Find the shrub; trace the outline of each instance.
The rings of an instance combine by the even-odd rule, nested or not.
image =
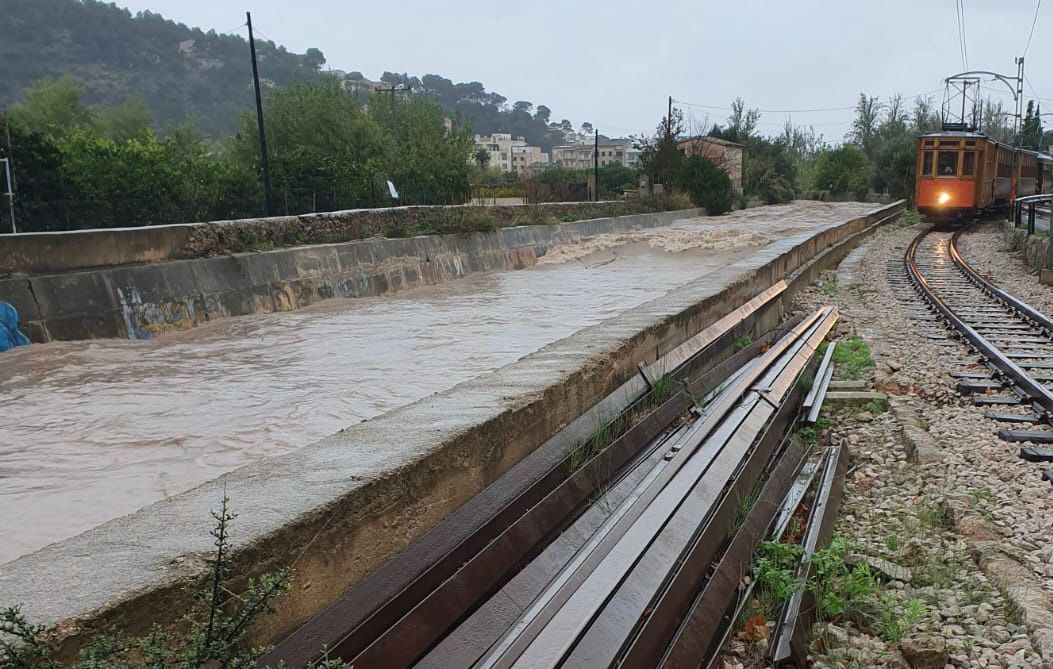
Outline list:
[[[233,584],[242,581],[241,575],[235,573],[229,540],[229,524],[237,515],[229,511],[228,499],[224,497],[220,511],[212,513],[215,523],[212,533],[215,549],[209,561],[211,568],[208,578],[201,580],[194,592],[194,605],[171,630],[155,625],[144,637],[123,637],[105,632],[93,638],[73,663],[60,663],[56,658],[58,650],[44,626],[30,624],[18,606],[0,609],[0,667],[15,669],[157,669],[202,669],[221,667],[248,669],[255,666],[267,649],[250,645],[247,632],[254,621],[272,612],[275,599],[290,589],[291,571],[288,567],[248,580],[245,588],[237,595],[232,594]],[[322,666],[332,669],[350,669],[349,665],[338,660],[326,660]]]
[[[730,177],[712,161],[694,154],[684,161],[679,172],[679,186],[688,193],[691,199],[696,205],[705,208],[708,215],[719,215],[731,210],[734,199]]]
[[[864,195],[866,191],[870,172],[869,162],[865,154],[857,147],[850,145],[845,145],[838,148],[824,151],[819,157],[816,163],[814,177],[814,188],[822,190],[826,190],[836,193],[853,193],[857,195]]]

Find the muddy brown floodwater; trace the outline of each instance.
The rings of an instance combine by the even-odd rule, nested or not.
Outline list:
[[[715,219],[687,219],[663,228],[593,237],[578,245],[554,249],[538,266],[527,270],[492,273],[379,298],[332,300],[299,311],[232,318],[148,341],[102,340],[31,345],[0,357],[0,564],[260,459],[288,452],[343,428],[508,364],[550,343],[659,296],[677,286],[737,260],[776,239],[858,215],[874,205],[797,203],[747,211]]]

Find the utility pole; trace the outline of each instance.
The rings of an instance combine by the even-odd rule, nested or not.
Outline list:
[[[14,201],[17,188],[17,183],[15,179],[15,171],[13,165],[13,151],[10,130],[10,123],[5,106],[3,117],[4,115],[4,119],[6,143],[6,158],[4,159],[7,182],[9,202],[9,209],[11,221],[11,229],[12,233],[17,233],[17,226],[15,216]]]
[[[667,127],[671,129],[671,122],[672,108],[673,100],[671,96],[668,97],[667,120]]]
[[[598,178],[599,160],[598,129],[594,128],[594,201],[598,202],[599,198],[599,185]]]
[[[14,192],[12,184],[12,179],[9,158],[0,158],[0,162],[3,163],[6,176],[9,204],[9,209],[11,221],[11,233],[17,233],[17,227],[15,219],[14,202]]]
[[[1024,57],[1020,57],[1015,59],[1018,69],[1016,84],[1016,107],[1015,114],[1017,141],[1016,144],[1019,145],[1020,133],[1022,130],[1023,101],[1024,64]]]
[[[258,73],[257,59],[251,20],[251,13],[246,11],[250,51],[251,55],[257,117],[261,156],[261,163],[264,192],[264,215],[269,217],[272,213],[272,197],[268,153],[266,141],[260,84]]]

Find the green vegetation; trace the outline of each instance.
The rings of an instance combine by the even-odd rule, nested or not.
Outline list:
[[[753,341],[753,336],[746,334],[736,338],[733,343],[733,348],[734,352],[738,352],[752,345]]]
[[[816,161],[814,177],[815,183],[824,190],[834,193],[852,193],[858,196],[865,195],[867,189],[870,164],[864,152],[855,146],[845,145],[839,148],[826,151],[820,154]]]
[[[15,151],[19,194],[16,204],[21,230],[36,231],[75,228],[158,224],[248,217],[261,214],[262,193],[254,115],[244,114],[238,135],[219,145],[205,140],[190,123],[170,130],[163,138],[154,133],[140,98],[115,111],[84,106],[84,91],[70,76],[35,84],[22,102],[0,118],[0,124],[9,126]],[[271,90],[266,97],[266,121],[276,213],[299,213],[391,204],[386,181],[398,184],[401,204],[464,202],[468,197],[468,158],[474,146],[470,132],[462,126],[447,130],[441,108],[433,102],[379,95],[368,100],[368,108],[334,81],[326,80]]]
[[[870,352],[863,338],[858,336],[850,336],[837,341],[833,356],[833,361],[835,365],[835,374],[839,379],[854,380],[860,379],[866,371],[874,367],[874,363],[870,356]]]
[[[571,474],[579,469],[634,426],[648,414],[668,400],[677,390],[677,382],[666,374],[655,381],[651,389],[627,410],[608,422],[600,424],[587,439],[576,444],[569,455],[567,468]]]
[[[860,626],[870,627],[886,641],[892,643],[899,641],[927,612],[925,604],[917,599],[903,599],[896,593],[885,591],[876,577],[865,564],[850,564],[848,560],[848,544],[843,536],[835,535],[828,546],[815,551],[810,561],[810,574],[806,586],[816,603],[816,613],[819,622],[839,622],[850,619]],[[757,584],[751,617],[760,616],[765,620],[773,619],[780,606],[801,587],[795,576],[803,552],[799,545],[765,541],[761,546],[754,568],[754,575]]]
[[[836,275],[831,275],[823,284],[821,290],[822,293],[827,296],[833,296],[837,294],[838,290]]]
[[[821,436],[829,431],[831,424],[830,420],[826,415],[822,415],[817,418],[815,425],[807,425],[800,428],[797,433],[799,437],[809,451],[814,450],[818,445]]]
[[[727,173],[710,160],[693,154],[684,160],[677,177],[680,188],[687,192],[694,204],[705,209],[708,215],[719,215],[732,210],[733,194],[731,180]]]
[[[215,549],[210,560],[210,574],[195,586],[192,608],[170,629],[155,625],[144,637],[127,637],[112,633],[104,633],[93,637],[74,662],[65,664],[57,659],[57,648],[45,627],[30,623],[17,606],[0,610],[0,665],[6,669],[203,669],[217,667],[232,669],[251,669],[268,649],[250,646],[247,637],[248,628],[262,616],[272,613],[275,600],[290,589],[291,570],[286,568],[255,578],[246,578],[234,573],[228,524],[237,517],[229,510],[228,499],[224,497],[220,511],[211,513],[216,523],[212,531]],[[350,665],[337,660],[324,660],[317,669],[350,669]],[[244,580],[246,586],[235,594],[231,591]]]

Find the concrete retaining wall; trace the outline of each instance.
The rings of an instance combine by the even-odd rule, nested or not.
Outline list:
[[[20,313],[23,331],[35,342],[111,337],[147,338],[225,317],[296,309],[328,298],[375,296],[416,286],[436,284],[484,271],[518,269],[532,266],[553,244],[573,242],[584,236],[666,224],[675,219],[698,215],[699,210],[680,211],[594,219],[563,224],[502,228],[492,232],[391,239],[379,238],[342,243],[292,247],[264,252],[152,263],[0,280],[0,300],[10,301]],[[120,251],[163,256],[183,242],[189,226],[171,226],[154,236],[137,237],[140,229],[120,232],[120,241],[109,231],[101,235],[107,247],[126,244]]]
[[[0,277],[33,275],[179,259],[201,258],[271,248],[347,242],[375,236],[406,237],[418,224],[428,223],[433,227],[451,226],[456,229],[472,229],[472,224],[490,223],[499,227],[517,225],[527,214],[538,213],[562,221],[626,215],[643,211],[642,201],[606,201],[602,202],[552,203],[538,205],[537,212],[525,205],[471,206],[420,206],[351,210],[301,215],[173,225],[22,234],[0,236]]]
[[[355,426],[285,456],[262,461],[0,567],[0,605],[22,603],[30,620],[59,628],[69,652],[90,634],[107,626],[144,633],[152,621],[167,623],[186,609],[186,585],[202,575],[211,545],[209,513],[227,493],[239,515],[232,528],[232,540],[240,547],[235,558],[243,574],[255,574],[291,563],[296,570],[294,588],[255,633],[260,642],[272,642],[295,628],[465,502],[537,447],[635,374],[638,362],[651,362],[779,280],[807,266],[816,255],[843,242],[859,240],[868,225],[903,207],[901,202],[854,220],[781,240],[736,263],[684,285],[666,295],[546,347],[496,371]]]
[[[1027,235],[1026,229],[1016,228],[1012,221],[1004,221],[1003,226],[1003,239],[1010,248],[1021,252],[1027,265],[1033,270],[1038,271],[1046,267],[1046,261],[1049,244],[1049,237],[1044,235]]]

